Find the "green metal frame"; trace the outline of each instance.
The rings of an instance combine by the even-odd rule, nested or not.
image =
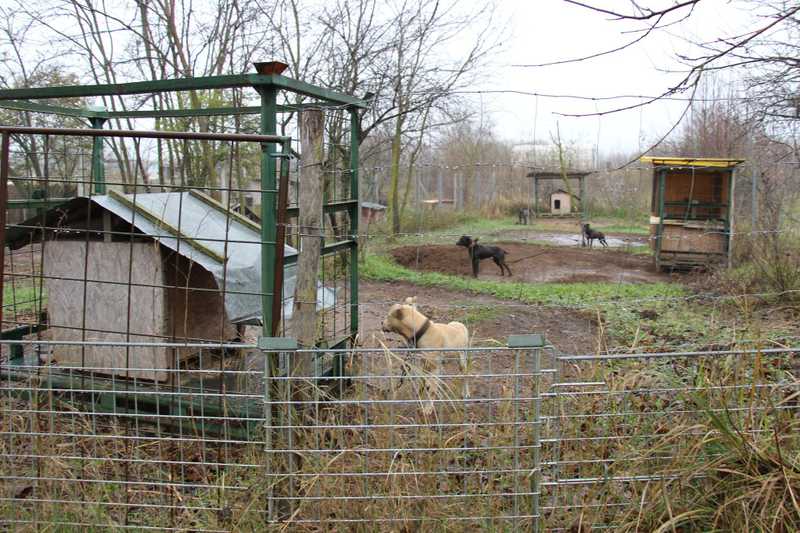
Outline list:
[[[345,201],[325,202],[323,208],[325,213],[345,211],[349,214],[352,231],[349,239],[324,246],[323,255],[350,249],[350,306],[351,310],[350,331],[353,340],[358,331],[358,245],[357,238],[359,214],[358,199],[358,163],[359,127],[358,110],[366,108],[368,103],[355,97],[277,74],[247,74],[157,80],[117,84],[84,85],[0,90],[0,108],[54,114],[86,119],[94,129],[101,129],[108,120],[114,118],[153,118],[246,115],[260,115],[260,134],[277,134],[277,114],[311,108],[346,108],[350,114],[351,135],[350,140],[350,153],[351,199]],[[60,98],[115,96],[198,90],[242,88],[254,88],[260,96],[260,106],[219,107],[200,109],[111,111],[92,109],[81,109],[30,101]],[[277,219],[276,155],[285,163],[292,152],[290,143],[284,144],[278,154],[276,144],[266,143],[262,145],[261,166],[262,310],[264,336],[271,336],[272,313],[271,300],[276,289],[275,282]],[[95,137],[93,141],[91,172],[92,194],[107,194],[107,189],[103,161],[103,138]],[[56,206],[69,199],[15,200],[8,203],[9,208],[39,208]],[[312,103],[282,106],[277,103],[278,91],[288,91],[315,99]],[[297,216],[298,209],[287,209],[287,216]]]
[[[22,100],[79,97],[106,96],[117,96],[166,92],[253,87],[260,88],[271,87],[275,90],[284,90],[319,99],[333,104],[363,108],[367,107],[367,102],[349,95],[276,74],[267,75],[257,74],[230,75],[157,80],[116,84],[82,85],[36,88],[12,89],[0,91],[0,100]],[[109,118],[106,112],[86,110],[83,116],[87,117],[92,116]],[[46,109],[38,109],[43,104],[29,103],[29,111],[52,112]],[[125,111],[116,116],[127,116]]]
[[[312,108],[345,109],[350,115],[350,200],[323,201],[323,212],[348,212],[352,230],[346,239],[323,246],[322,253],[326,255],[346,250],[350,252],[349,265],[350,313],[349,336],[323,340],[322,345],[340,348],[352,345],[358,332],[358,243],[357,239],[359,215],[358,184],[359,110],[367,107],[367,103],[351,96],[279,75],[242,74],[238,75],[161,80],[119,84],[0,90],[0,108],[31,112],[39,112],[85,119],[93,129],[100,130],[110,119],[127,118],[156,118],[249,115],[259,115],[261,134],[277,134],[277,114]],[[289,139],[279,145],[269,142],[261,144],[261,225],[257,228],[261,236],[263,341],[274,336],[273,295],[282,289],[282,279],[277,272],[297,260],[279,257],[277,224],[279,204],[276,170],[279,160],[282,182],[288,179],[290,158],[294,153]],[[77,109],[40,102],[51,98],[118,96],[161,92],[240,88],[255,88],[260,98],[259,106],[219,107],[200,109],[111,111],[92,109]],[[143,406],[138,403],[131,405],[124,404],[128,395],[110,391],[98,393],[88,400],[97,412],[140,412]],[[90,194],[114,194],[107,187],[103,161],[103,136],[93,138]],[[154,409],[177,409],[180,414],[190,414],[198,409],[214,409],[213,402],[203,404],[180,402],[176,405],[171,397],[157,396]],[[243,436],[252,434],[254,424],[259,425],[262,416],[272,415],[261,405],[242,405],[226,407],[241,413],[256,413],[253,423],[246,422],[236,432]],[[68,202],[70,198],[10,200],[6,208],[49,208]],[[309,97],[311,102],[295,105],[278,105],[279,91],[287,91]],[[47,326],[43,323],[0,333],[1,338],[17,338]],[[331,372],[339,376],[343,371],[343,355],[336,358]],[[57,383],[68,388],[74,386],[70,378],[65,378]],[[286,217],[298,216],[299,209],[286,209]],[[277,347],[265,342],[262,349],[272,351]],[[224,429],[213,425],[204,428],[211,432]],[[204,253],[210,253],[197,243],[189,243]],[[272,357],[268,356],[267,373],[271,372]],[[26,379],[23,374],[12,372],[15,378]],[[22,354],[17,348],[14,352],[16,361]],[[217,202],[202,195],[207,202]],[[246,224],[251,227],[256,225],[247,220]],[[53,383],[62,378],[53,376]]]
[[[665,209],[665,191],[666,169],[662,168],[656,169],[658,182],[658,199],[659,207],[658,212],[659,222],[656,237],[656,241],[655,260],[657,269],[661,269],[661,264],[660,257],[662,245],[664,221]]]

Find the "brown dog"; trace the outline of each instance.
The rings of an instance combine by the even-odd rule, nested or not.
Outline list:
[[[465,325],[459,322],[435,323],[416,309],[416,298],[406,298],[405,304],[395,304],[391,307],[387,316],[382,325],[382,331],[396,333],[404,338],[408,347],[423,349],[449,348],[456,349],[465,349],[469,347],[469,334]],[[423,357],[423,369],[432,374],[438,373],[441,365],[441,352],[427,352]],[[468,366],[467,351],[460,351],[459,365],[462,373],[466,373]],[[434,388],[431,378],[425,380],[425,390],[429,399]],[[428,415],[433,409],[433,402],[428,402],[425,410]],[[468,386],[465,394],[469,395]]]

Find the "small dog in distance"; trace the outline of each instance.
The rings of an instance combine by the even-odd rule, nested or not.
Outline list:
[[[583,233],[585,237],[588,242],[588,247],[592,249],[593,240],[596,239],[605,247],[609,246],[606,241],[604,233],[594,230],[589,226],[591,225],[587,223],[583,225]]]

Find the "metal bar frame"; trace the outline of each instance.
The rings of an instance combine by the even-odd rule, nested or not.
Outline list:
[[[351,115],[350,164],[352,200],[335,205],[324,205],[325,212],[347,211],[353,228],[350,260],[351,336],[356,336],[358,329],[357,305],[358,293],[358,243],[356,237],[359,217],[358,196],[358,147],[360,142],[358,110],[367,108],[367,102],[358,98],[277,74],[244,74],[157,80],[139,82],[0,90],[0,108],[58,114],[87,118],[95,130],[100,130],[109,118],[149,118],[211,116],[241,114],[259,114],[261,134],[276,135],[276,113],[321,107],[345,107]],[[261,102],[259,106],[220,107],[203,109],[108,111],[103,110],[77,109],[25,100],[73,97],[116,96],[211,89],[237,88],[252,87],[260,94]],[[262,256],[263,304],[264,336],[277,335],[274,305],[268,305],[267,298],[279,299],[281,287],[274,287],[278,274],[267,270],[278,261],[276,246],[283,247],[277,236],[285,229],[276,230],[275,165],[273,159],[275,141],[264,139],[257,142],[267,143],[262,149],[261,179],[262,187],[261,210]],[[101,133],[93,133],[92,172],[95,194],[106,194],[102,152],[103,144]],[[222,140],[252,140],[247,138],[217,137],[212,134],[193,136],[176,135],[177,132],[137,132],[133,137],[169,139]],[[319,100],[316,102],[278,106],[277,94],[282,89]],[[65,130],[55,131],[14,129],[15,133],[69,134]],[[291,154],[291,144],[283,145],[283,155]],[[286,218],[295,214],[284,209],[280,216]],[[124,136],[109,129],[107,136]]]
[[[358,172],[359,164],[360,122],[355,106],[349,109],[350,117],[350,170],[351,174],[350,193],[351,200],[348,204],[348,210],[351,228],[350,261],[350,324],[351,335],[354,340],[359,331],[359,315],[358,311],[359,299],[358,242],[357,238],[359,230],[360,212],[359,176]]]
[[[105,180],[105,171],[103,151],[103,137],[93,137],[91,165],[91,173],[90,186],[94,183],[94,193],[100,195],[105,194],[107,190]],[[102,130],[107,119],[96,117],[89,118],[92,129]]]
[[[262,245],[261,249],[262,261],[261,267],[262,293],[262,312],[263,336],[268,337],[273,336],[277,329],[277,318],[273,316],[273,299],[276,294],[274,272],[272,268],[276,260],[277,221],[275,212],[277,196],[276,169],[275,162],[270,155],[275,152],[274,143],[262,144],[260,172],[261,186],[261,229]],[[277,130],[276,113],[276,107],[277,91],[271,87],[257,87],[261,98],[260,133],[264,135],[275,135]],[[279,293],[281,288],[276,288]]]
[[[85,129],[69,128],[51,128],[0,126],[0,132],[3,142],[0,158],[0,175],[3,179],[0,197],[2,209],[2,227],[0,231],[1,242],[5,243],[6,231],[5,217],[7,204],[7,185],[9,170],[10,135],[17,133],[21,134],[60,135],[65,136],[90,137],[102,141],[102,137],[172,139],[256,142],[262,145],[262,217],[265,213],[273,218],[273,225],[262,224],[262,309],[264,324],[272,324],[272,298],[281,299],[280,291],[274,291],[275,247],[276,249],[274,216],[276,207],[275,198],[276,182],[275,184],[273,144],[280,143],[284,150],[284,154],[289,153],[292,138],[273,134],[268,135],[150,131]],[[93,144],[93,167],[96,162],[102,163],[101,157],[96,149],[102,142]],[[222,259],[198,243],[193,243],[199,250],[217,260]],[[127,203],[128,199],[113,192],[115,200]],[[0,311],[3,307],[2,279],[0,280]],[[271,116],[274,130],[275,115],[272,111]],[[105,182],[95,183],[100,186],[105,190]],[[137,205],[137,213],[145,215]],[[268,180],[269,172],[271,168],[272,181]],[[272,261],[263,263],[264,257]],[[97,177],[95,168],[92,175]]]
[[[661,268],[660,258],[663,240],[663,234],[665,210],[665,191],[666,169],[662,168],[658,168],[656,171],[656,178],[658,181],[658,212],[659,220],[656,237],[655,246],[655,260],[657,269]]]
[[[231,75],[156,80],[115,84],[81,85],[53,87],[13,89],[0,90],[0,101],[17,100],[104,96],[118,96],[166,92],[249,87],[263,88],[270,87],[276,90],[285,90],[346,106],[354,106],[360,108],[367,108],[367,102],[340,92],[327,89],[280,75],[237,74]],[[94,112],[96,116],[103,116],[101,112]],[[35,106],[31,106],[28,110],[35,110]],[[49,112],[43,108],[42,112]]]
[[[734,222],[735,185],[735,181],[737,173],[737,167],[733,167],[727,174],[728,180],[728,187],[729,199],[727,209],[727,215],[725,223],[728,234],[728,238],[726,254],[726,259],[728,268],[732,267],[734,239]],[[756,230],[753,227],[751,231]]]

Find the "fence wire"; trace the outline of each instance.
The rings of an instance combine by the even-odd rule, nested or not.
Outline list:
[[[401,349],[298,350],[284,340],[260,345],[195,345],[202,365],[163,369],[175,375],[172,385],[130,377],[138,368],[86,368],[39,362],[42,352],[58,353],[58,343],[17,342],[29,356],[24,363],[2,363],[0,464],[2,524],[8,529],[22,531],[51,527],[108,529],[220,531],[305,529],[395,531],[399,528],[502,531],[574,531],[577,523],[607,529],[631,529],[649,503],[648,487],[673,483],[702,489],[709,472],[688,470],[689,458],[710,462],[723,457],[726,426],[744,438],[776,440],[789,452],[796,453],[800,372],[795,359],[800,348],[617,354],[613,356],[559,354],[551,347],[511,340],[512,347],[476,348],[461,351]],[[324,358],[340,358],[347,371],[342,375],[324,375]],[[221,356],[239,352],[236,365],[219,365]],[[104,343],[122,351],[147,343]],[[154,343],[177,351],[189,345]]]

